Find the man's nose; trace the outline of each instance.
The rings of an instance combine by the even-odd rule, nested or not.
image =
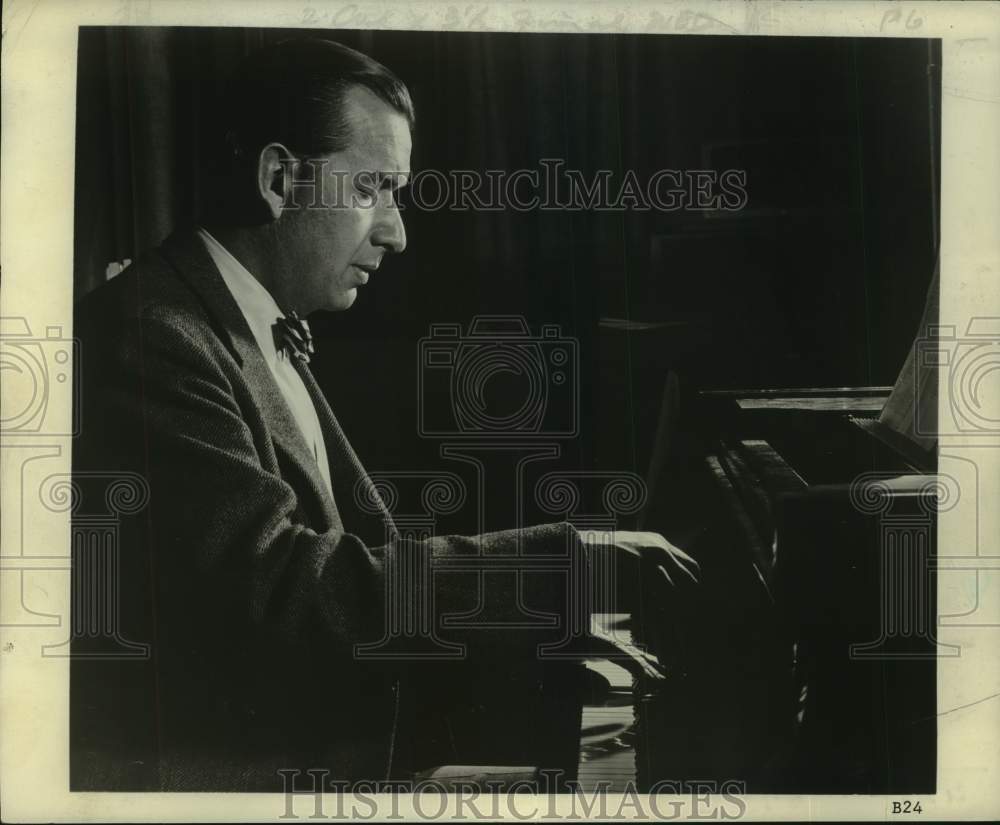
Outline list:
[[[405,250],[407,241],[405,228],[398,207],[395,203],[391,203],[379,209],[379,216],[372,235],[372,245],[381,246],[390,252],[399,253]]]

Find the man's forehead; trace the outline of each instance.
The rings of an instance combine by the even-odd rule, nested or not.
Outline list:
[[[352,140],[346,152],[363,159],[368,166],[387,173],[396,172],[409,173],[411,138],[409,124],[405,116],[365,87],[353,86],[344,95],[344,114],[352,133]]]

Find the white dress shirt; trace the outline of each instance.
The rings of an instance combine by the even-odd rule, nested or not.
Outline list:
[[[284,314],[268,291],[222,244],[203,228],[199,228],[198,233],[247,322],[281,392],[315,457],[321,474],[332,496],[332,485],[324,438],[316,410],[305,384],[284,350],[278,351],[274,342],[272,326]]]

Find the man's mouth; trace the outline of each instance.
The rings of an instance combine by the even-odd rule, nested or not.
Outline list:
[[[354,268],[361,274],[361,285],[367,284],[369,278],[378,268],[379,264],[354,264]]]

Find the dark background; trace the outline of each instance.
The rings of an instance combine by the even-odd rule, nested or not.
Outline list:
[[[564,466],[645,472],[665,374],[673,371],[686,398],[699,388],[892,385],[916,333],[935,262],[940,51],[936,40],[322,31],[297,34],[327,37],[363,50],[390,67],[410,86],[417,112],[413,169],[537,169],[541,158],[558,158],[587,177],[609,168],[616,183],[631,168],[643,183],[658,169],[746,168],[749,204],[736,215],[707,217],[699,212],[404,211],[410,245],[403,256],[388,260],[349,313],[312,318],[319,349],[313,369],[363,460],[371,470],[456,465],[439,459],[440,442],[417,434],[418,343],[432,323],[461,323],[481,314],[522,314],[534,331],[551,322],[580,343],[581,436],[563,443]],[[81,28],[78,78],[75,273],[78,297],[103,282],[108,262],[134,258],[198,213],[207,160],[204,139],[228,72],[251,48],[295,34],[290,30]],[[607,319],[652,322],[648,328],[623,329]]]

